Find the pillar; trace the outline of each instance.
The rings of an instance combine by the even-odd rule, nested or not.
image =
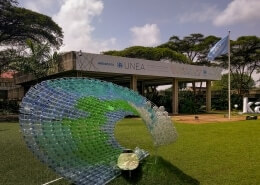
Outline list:
[[[145,89],[145,82],[143,80],[141,83],[141,95],[144,96],[145,92],[144,93]]]
[[[196,94],[196,82],[194,81],[193,80],[192,85],[193,93]]]
[[[211,111],[211,81],[209,80],[207,81],[206,82],[206,111],[208,111],[206,112]]]
[[[172,113],[174,114],[178,114],[178,106],[179,102],[178,99],[178,80],[175,78],[174,77],[172,84]]]
[[[137,91],[137,76],[136,75],[132,75],[131,77],[130,84],[130,88],[135,91]]]

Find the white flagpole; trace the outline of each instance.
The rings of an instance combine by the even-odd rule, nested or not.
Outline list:
[[[230,121],[231,117],[231,94],[230,90],[231,92],[231,88],[230,81],[231,81],[230,76],[230,70],[231,72],[230,63],[230,32],[229,30],[228,39],[228,117]]]

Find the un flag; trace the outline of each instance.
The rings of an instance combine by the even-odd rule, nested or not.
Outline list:
[[[227,36],[223,38],[214,45],[210,50],[210,51],[207,56],[208,60],[212,61],[213,60],[217,57],[221,55],[226,54],[228,51],[228,43],[229,37],[227,34]]]

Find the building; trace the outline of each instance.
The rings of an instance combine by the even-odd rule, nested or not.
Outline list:
[[[21,86],[17,85],[14,83],[14,79],[13,77],[15,73],[12,71],[7,71],[9,72],[5,72],[0,75],[0,101],[3,101],[7,99],[10,100],[15,100],[20,99],[22,98],[24,94],[23,89]]]
[[[172,62],[153,61],[141,59],[130,58],[111,56],[99,54],[94,54],[71,51],[72,52],[65,53],[62,58],[62,64],[54,69],[52,71],[49,75],[43,78],[39,79],[34,78],[32,75],[14,74],[14,83],[21,86],[26,93],[30,87],[38,82],[48,79],[52,79],[62,77],[87,77],[112,82],[116,84],[128,87],[138,92],[143,95],[146,87],[150,86],[167,85],[172,84],[172,92],[173,100],[172,105],[174,114],[178,114],[178,82],[206,82],[206,105],[207,111],[211,111],[211,81],[220,80],[222,68],[191,65]]]

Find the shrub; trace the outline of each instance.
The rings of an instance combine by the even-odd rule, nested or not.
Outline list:
[[[204,105],[205,104],[205,100],[204,100],[203,96],[197,95],[193,95],[195,94],[191,91],[180,91],[179,94],[179,113],[188,113],[195,114],[199,112],[200,111],[200,107]]]
[[[228,110],[228,92],[224,90],[220,91],[217,91],[215,95],[212,98],[212,109],[219,110]],[[238,94],[231,94],[231,108],[234,108],[235,103],[236,104],[238,105],[238,109],[241,110],[243,105],[243,96]]]
[[[19,103],[17,101],[11,100],[3,100],[5,101],[1,101],[0,104],[0,112],[3,114],[14,113],[18,113],[19,111]]]

